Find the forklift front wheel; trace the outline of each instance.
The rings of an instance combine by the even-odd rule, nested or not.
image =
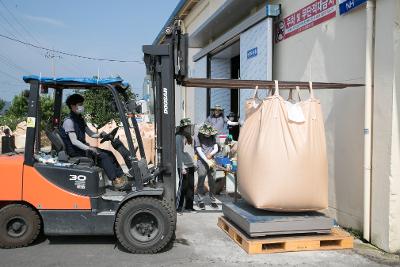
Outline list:
[[[28,245],[32,243],[37,237],[40,232],[41,226],[41,221],[39,215],[32,208],[22,204],[10,204],[0,209],[0,248],[12,248],[23,247]]]
[[[140,197],[130,200],[124,204],[116,216],[115,229],[116,236],[123,247],[133,253],[138,253],[145,254],[156,253],[162,250],[172,239],[175,229],[175,221],[173,213],[168,206],[168,205],[161,200],[151,197]]]

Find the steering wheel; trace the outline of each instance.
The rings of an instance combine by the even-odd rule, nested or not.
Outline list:
[[[101,144],[105,142],[106,141],[112,141],[114,138],[119,128],[120,127],[117,127],[115,128],[109,133],[102,137],[101,141],[100,142]]]

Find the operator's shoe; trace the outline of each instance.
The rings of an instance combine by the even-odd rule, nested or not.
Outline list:
[[[176,211],[178,215],[183,215],[183,208],[178,208]]]
[[[190,213],[198,213],[196,212],[198,211],[193,208],[192,208],[185,209],[185,212]]]
[[[211,205],[211,207],[215,209],[218,208],[218,204],[214,202],[212,202]]]
[[[120,191],[124,191],[129,190],[131,189],[130,185],[129,185],[127,177],[124,174],[124,176],[116,178],[112,183],[115,189]]]
[[[205,210],[205,204],[203,202],[199,202],[201,203],[198,203],[198,207],[202,210]]]

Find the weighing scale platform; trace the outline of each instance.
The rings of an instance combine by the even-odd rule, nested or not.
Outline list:
[[[222,203],[222,210],[225,217],[236,225],[251,237],[256,237],[270,235],[283,235],[294,234],[317,233],[330,233],[332,228],[334,225],[334,220],[319,212],[304,212],[298,213],[290,212],[275,212],[258,209],[251,206],[244,201],[239,201],[235,203]]]

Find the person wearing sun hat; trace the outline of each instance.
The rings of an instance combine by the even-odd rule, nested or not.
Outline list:
[[[225,124],[229,125],[230,126],[235,126],[239,125],[239,122],[234,122],[229,120],[228,118],[224,117],[224,110],[221,106],[221,105],[216,104],[212,110],[211,108],[212,114],[205,120],[210,124],[217,130],[218,134],[224,133],[226,132],[225,128]]]
[[[196,165],[193,159],[193,140],[192,136],[193,134],[192,128],[193,125],[189,117],[181,119],[175,135],[176,139],[176,144],[177,166],[179,176],[183,179],[179,188],[180,189],[179,196],[179,201],[177,209],[178,212],[182,212],[183,208],[188,211],[194,211],[193,207],[194,193],[194,174]],[[182,206],[185,204],[185,207]]]
[[[213,160],[218,151],[218,146],[216,140],[216,136],[218,132],[212,125],[208,123],[204,123],[199,129],[198,133],[195,137],[194,143],[195,145],[195,151],[198,156],[197,167],[198,177],[197,192],[198,200],[199,198],[198,205],[200,209],[205,209],[204,200],[205,192],[204,186],[205,178],[208,177],[209,191],[209,195],[211,202],[211,206],[214,208],[218,208],[214,195],[215,187],[215,161]]]

